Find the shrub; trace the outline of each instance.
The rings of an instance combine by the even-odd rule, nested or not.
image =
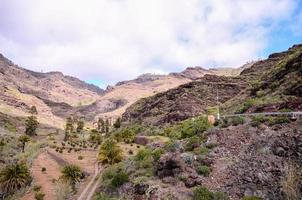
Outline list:
[[[243,113],[246,111],[251,107],[254,105],[254,101],[253,99],[249,99],[245,101],[238,109],[235,113],[240,113],[238,114]]]
[[[41,172],[44,172],[42,173],[46,172],[46,168],[44,167],[42,167]]]
[[[212,126],[209,122],[207,118],[207,117],[202,116],[194,119],[185,120],[181,125],[180,128],[181,135],[181,138],[188,138],[193,136],[200,135],[200,136],[207,130]]]
[[[99,160],[104,163],[107,163],[112,164],[120,162],[122,159],[122,151],[118,145],[117,147],[117,143],[112,139],[110,138],[106,140],[101,144],[101,145],[99,153]]]
[[[203,146],[199,148],[196,148],[194,152],[197,154],[203,155],[207,155],[209,151],[209,149],[207,147]]]
[[[3,193],[4,192],[6,194],[10,194],[23,187],[29,184],[32,178],[31,177],[28,167],[23,163],[19,164],[19,163],[15,164],[11,164],[4,167],[0,172],[0,185]]]
[[[65,181],[70,183],[74,191],[75,187],[75,184],[78,183],[83,175],[83,173],[79,166],[74,165],[70,164],[72,165],[68,165],[64,166],[61,172],[62,174],[61,179]]]
[[[170,140],[169,142],[165,143],[164,149],[167,151],[172,152],[174,152],[180,150],[180,145],[177,140]]]
[[[262,115],[255,115],[257,116],[252,116],[251,126],[256,127],[258,127],[261,123],[265,122],[265,117]]]
[[[38,200],[43,200],[45,195],[43,192],[39,191],[40,192],[36,192],[35,195],[35,199]]]
[[[78,160],[83,160],[83,156],[81,155],[79,155],[78,158]]]
[[[238,116],[236,117],[231,118],[231,123],[230,121],[231,125],[236,126],[242,124],[244,124],[245,121],[243,117]]]
[[[197,172],[202,175],[207,176],[209,175],[211,171],[210,167],[206,166],[207,165],[204,165],[197,167]]]
[[[202,187],[196,187],[193,191],[193,200],[213,200],[214,198],[214,194],[207,189],[208,188]]]
[[[286,116],[278,116],[276,117],[270,117],[268,118],[268,122],[270,126],[274,125],[279,124],[289,123],[290,121],[288,117]]]
[[[26,128],[25,132],[26,134],[31,136],[36,135],[36,129],[38,128],[39,122],[37,121],[37,117],[35,116],[29,116],[26,120]]]
[[[33,191],[36,192],[40,191],[42,187],[37,185],[36,184],[33,188]]]
[[[131,150],[129,150],[128,153],[129,155],[133,155],[133,151]]]
[[[125,183],[129,181],[129,179],[128,175],[125,170],[124,166],[119,164],[114,164],[116,165],[113,165],[104,170],[102,177],[103,183],[108,186],[115,188],[119,187]]]
[[[186,143],[184,148],[185,148],[186,151],[190,151],[195,150],[193,149],[199,146],[201,141],[200,137],[196,136],[192,136],[194,137],[189,138]]]
[[[154,161],[158,161],[160,158],[162,154],[164,154],[165,151],[161,148],[157,148],[152,151],[152,156],[154,160]]]

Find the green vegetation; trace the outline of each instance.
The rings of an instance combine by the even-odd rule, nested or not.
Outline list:
[[[276,117],[269,117],[268,120],[269,125],[272,126],[278,124],[282,124],[291,122],[290,121],[290,119],[286,116],[278,116]]]
[[[29,112],[33,115],[37,115],[38,113],[36,106],[33,106],[31,107]]]
[[[43,192],[39,191],[40,192],[36,192],[34,197],[35,197],[36,200],[43,200],[45,195]]]
[[[187,138],[198,135],[201,136],[202,136],[202,134],[212,126],[209,122],[207,118],[202,116],[194,119],[185,120],[184,122],[182,122],[180,126],[181,138]]]
[[[252,116],[251,126],[256,127],[258,127],[260,124],[265,122],[265,117],[262,115],[255,115],[257,116]]]
[[[109,196],[103,193],[99,193],[92,199],[95,200],[117,200],[117,199],[109,197]]]
[[[99,160],[103,163],[107,163],[111,165],[115,163],[117,163],[121,161],[122,159],[122,151],[118,145],[117,147],[117,144],[115,140],[111,138],[108,138],[101,144],[99,152]]]
[[[103,119],[101,118],[99,118],[97,122],[97,130],[102,133],[106,132],[105,131],[105,123]]]
[[[113,125],[115,129],[116,128],[117,129],[121,127],[121,119],[122,118],[118,117]]]
[[[7,130],[12,133],[16,133],[18,131],[16,126],[12,123],[10,121],[6,120],[4,124],[4,128]]]
[[[79,182],[80,182],[81,177],[83,177],[83,173],[79,166],[73,165],[67,165],[63,167],[62,172],[61,170],[62,176],[60,178],[66,182],[67,182],[71,185],[73,190],[75,190],[75,184]]]
[[[210,167],[206,166],[207,165],[204,165],[197,167],[197,172],[202,175],[207,176],[209,175],[211,171]]]
[[[194,136],[189,138],[188,138],[184,148],[185,148],[186,151],[192,151],[196,148],[200,146],[201,142],[201,138],[198,136]]]
[[[84,127],[84,118],[83,120],[82,118],[77,121],[77,126],[76,131],[77,133],[81,133],[83,131]]]
[[[15,164],[11,164],[4,167],[0,172],[0,185],[1,189],[4,193],[5,194],[11,194],[24,187],[30,183],[32,178],[31,177],[28,167],[23,163],[17,163]]]
[[[200,187],[196,187],[193,191],[193,200],[229,200],[229,199],[224,193],[218,192],[212,192],[207,189],[207,188],[199,186]]]
[[[18,139],[20,143],[21,141],[22,147],[22,151],[23,153],[25,148],[26,142],[27,144],[30,140],[30,137],[26,135],[21,135]]]
[[[161,155],[163,155],[165,151],[161,148],[157,148],[152,151],[152,156],[154,160],[154,161],[158,161],[160,159]]]
[[[113,165],[104,170],[103,174],[102,175],[102,184],[103,184],[110,187],[115,188],[119,187],[123,184],[129,181],[129,178],[127,173],[126,173],[124,165],[120,164],[116,164],[114,165]]]
[[[26,120],[26,128],[25,133],[30,136],[36,135],[36,129],[38,128],[39,122],[37,121],[37,117],[35,116],[29,116]]]

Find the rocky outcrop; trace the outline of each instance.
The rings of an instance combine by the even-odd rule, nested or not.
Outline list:
[[[191,82],[170,90],[139,101],[129,107],[123,115],[123,121],[138,122],[151,125],[161,125],[167,123],[176,122],[205,113],[208,107],[216,105],[216,91],[219,90],[219,102],[223,103],[240,93],[240,91],[245,87],[245,83],[241,78],[221,77],[211,75],[207,75],[197,81]]]

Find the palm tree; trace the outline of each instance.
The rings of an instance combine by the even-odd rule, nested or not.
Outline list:
[[[31,182],[31,176],[28,167],[23,163],[19,163],[15,164],[11,164],[6,166],[1,170],[0,175],[0,187],[4,194],[11,194],[17,190],[27,185]]]
[[[18,140],[21,142],[22,146],[22,152],[24,152],[25,147],[26,143],[30,141],[30,137],[26,135],[21,135]]]
[[[110,139],[105,140],[101,145],[99,152],[99,160],[104,163],[107,163],[112,164],[120,162],[122,159],[122,151],[121,149],[116,143],[113,139],[109,138]]]
[[[62,170],[61,172],[62,174],[61,179],[63,179],[65,181],[70,183],[72,187],[73,190],[75,190],[75,184],[79,182],[80,182],[80,180],[83,175],[83,173],[79,166],[74,165],[70,164],[72,165],[65,165]]]

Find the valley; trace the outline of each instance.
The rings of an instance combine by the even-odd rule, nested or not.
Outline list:
[[[84,200],[115,200],[119,199],[148,200],[158,199],[191,200],[271,200],[298,200],[302,198],[302,119],[300,114],[294,118],[286,113],[302,112],[302,45],[295,45],[286,51],[272,54],[267,59],[248,63],[237,69],[226,68],[206,69],[199,67],[189,67],[181,72],[164,75],[144,74],[132,80],[122,81],[104,90],[73,77],[67,76],[59,72],[34,72],[18,66],[1,55],[0,60],[0,197],[4,199],[68,200],[73,199]],[[280,115],[264,115],[268,112],[278,112]]]

